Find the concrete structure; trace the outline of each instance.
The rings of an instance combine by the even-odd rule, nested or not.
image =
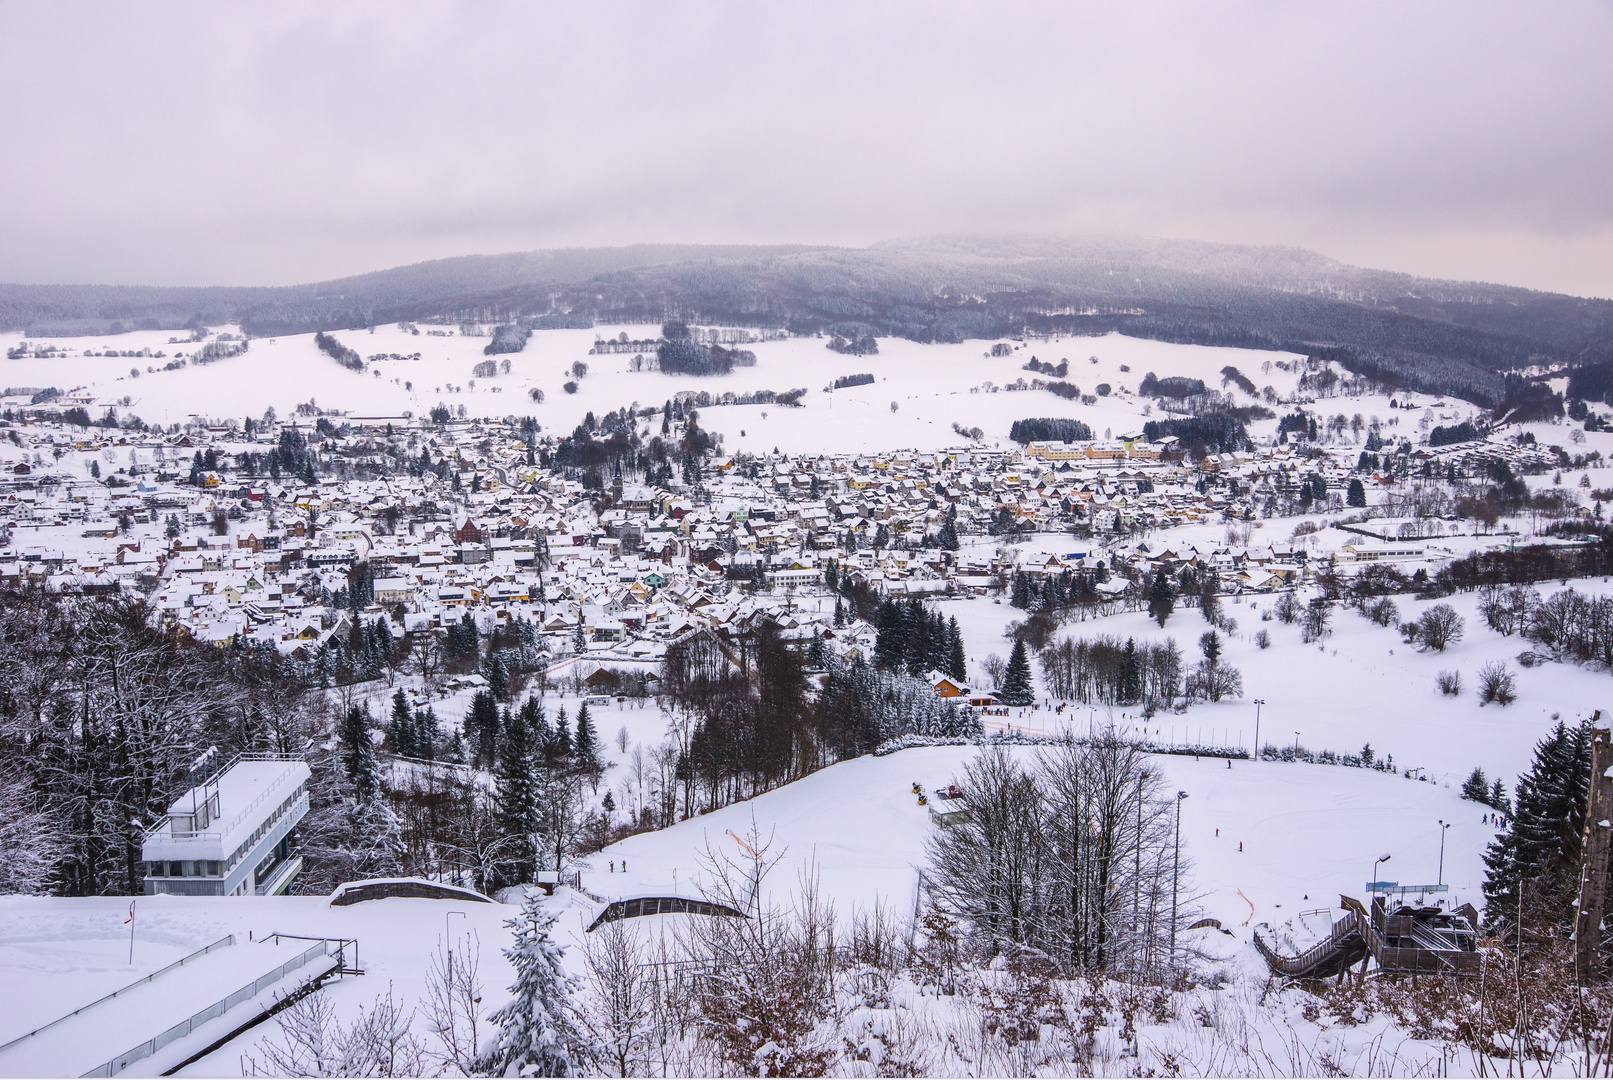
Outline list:
[[[273,754],[247,754],[234,759],[171,804],[165,819],[146,834],[142,849],[147,868],[145,894],[210,895],[275,895],[283,892],[301,869],[302,858],[295,854],[294,829],[308,811],[309,766],[299,757]]]

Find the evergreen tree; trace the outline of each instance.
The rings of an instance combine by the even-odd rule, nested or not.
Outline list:
[[[443,759],[449,763],[458,764],[465,764],[467,760],[465,742],[461,731],[456,730],[453,737],[444,752]]]
[[[500,874],[504,885],[528,880],[535,865],[535,836],[539,830],[538,793],[533,771],[534,757],[531,733],[526,720],[526,710],[522,709],[509,717],[499,744],[497,767],[495,776],[497,817],[500,833],[506,840],[509,857],[508,875]]]
[[[1502,780],[1498,777],[1494,782],[1488,802],[1493,808],[1507,815],[1511,815],[1511,806]]]
[[[997,695],[1000,701],[1009,706],[1021,707],[1030,705],[1033,700],[1033,691],[1030,668],[1024,641],[1017,639],[1005,671],[1001,689]]]
[[[1364,508],[1367,504],[1365,489],[1362,481],[1358,478],[1351,478],[1347,489],[1346,504],[1353,508]]]
[[[967,679],[967,668],[965,652],[958,623],[954,615],[949,621],[948,630],[948,657],[945,671],[955,681],[961,683]]]
[[[844,604],[841,598],[837,595],[835,606],[833,626],[837,629],[843,628],[846,624]]]
[[[573,739],[565,709],[563,705],[558,712],[552,743],[552,755],[559,760],[569,760],[573,755]]]
[[[479,1075],[545,1077],[571,1076],[581,1071],[585,1042],[574,1024],[571,997],[575,980],[564,972],[562,948],[552,939],[551,930],[557,915],[544,909],[542,893],[534,890],[528,897],[521,913],[506,923],[515,940],[503,953],[516,972],[511,1000],[488,1016],[498,1030],[483,1058],[475,1064]]]
[[[1201,612],[1206,622],[1215,625],[1220,615],[1220,605],[1219,594],[1220,584],[1218,576],[1212,569],[1206,568],[1201,575],[1197,585]]]
[[[533,745],[540,750],[546,750],[553,738],[553,731],[549,723],[542,698],[530,695],[523,704],[522,709]]]
[[[357,802],[363,804],[372,802],[380,792],[379,774],[369,729],[369,716],[355,704],[349,708],[338,733],[343,773]]]
[[[414,745],[417,756],[429,760],[434,759],[441,735],[439,722],[432,707],[428,705],[423,709],[417,709],[414,713],[415,724]]]
[[[416,746],[416,721],[401,688],[393,695],[391,718],[388,729],[388,736],[395,754],[406,757],[419,757]]]
[[[608,815],[616,810],[616,805],[612,793],[607,789],[601,802],[601,809]]]
[[[578,621],[574,629],[573,640],[573,648],[575,653],[580,654],[586,652],[587,644],[585,630],[580,613]]]
[[[574,741],[574,757],[579,770],[590,775],[596,775],[603,771],[599,755],[599,744],[588,706],[586,702],[578,709]]]
[[[1161,568],[1155,574],[1148,593],[1148,613],[1163,628],[1174,609],[1176,596],[1175,591],[1165,570]]]
[[[874,666],[883,670],[895,670],[900,668],[906,652],[905,632],[906,628],[902,611],[896,603],[886,599],[881,601],[876,618],[876,638],[873,660]]]
[[[1462,798],[1468,800],[1488,805],[1490,798],[1489,784],[1482,768],[1475,768],[1462,786],[1460,793]]]
[[[1487,873],[1484,888],[1487,921],[1492,927],[1513,922],[1517,919],[1520,881],[1525,885],[1524,922],[1534,925],[1563,925],[1569,917],[1576,894],[1590,771],[1590,730],[1587,722],[1570,728],[1560,721],[1551,734],[1537,744],[1531,770],[1517,782],[1516,805],[1506,832],[1490,843],[1485,855]]]
[[[496,701],[508,701],[508,682],[506,670],[502,661],[496,653],[490,653],[484,665],[484,677],[487,681],[490,692]]]
[[[1028,608],[1030,604],[1030,587],[1028,576],[1022,571],[1016,571],[1012,582],[1010,600],[1011,606],[1022,609]]]
[[[1142,664],[1134,638],[1128,638],[1122,656],[1119,693],[1119,701],[1124,704],[1130,704],[1139,701],[1142,697],[1143,680],[1142,675]]]
[[[942,551],[959,551],[960,544],[955,525],[950,519],[943,523],[938,534],[938,545]]]
[[[484,690],[476,692],[464,723],[465,733],[472,746],[476,763],[482,765],[491,765],[494,759],[499,725],[499,718],[497,704],[489,692]]]

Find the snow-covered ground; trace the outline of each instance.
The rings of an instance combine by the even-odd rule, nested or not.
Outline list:
[[[1205,913],[1231,928],[1281,921],[1303,908],[1336,906],[1340,892],[1361,897],[1377,857],[1391,853],[1394,877],[1406,884],[1432,884],[1439,875],[1439,820],[1454,822],[1446,841],[1443,875],[1453,898],[1480,901],[1483,847],[1493,834],[1476,807],[1440,785],[1360,769],[1274,762],[1242,762],[1161,755],[1153,759],[1170,785],[1189,794],[1182,804],[1182,851],[1194,864],[1191,893]],[[925,747],[840,763],[782,788],[654,833],[631,837],[590,858],[583,885],[603,898],[700,893],[712,873],[711,855],[730,860],[742,870],[751,864],[729,832],[749,842],[753,832],[772,844],[765,855],[782,859],[765,884],[763,900],[787,905],[806,871],[816,872],[822,896],[844,916],[879,904],[905,918],[912,914],[918,870],[925,862],[925,840],[934,826],[910,789],[915,782],[932,792],[958,776],[975,747]],[[1029,757],[1037,749],[1017,746],[1012,752]]]
[[[510,969],[498,950],[509,938],[503,924],[517,909],[502,904],[394,899],[331,908],[326,897],[201,898],[158,896],[137,899],[133,964],[129,964],[128,898],[44,898],[0,897],[0,1042],[10,1040],[145,976],[231,933],[239,944],[206,957],[208,986],[198,988],[190,965],[160,978],[178,989],[171,1004],[143,1002],[138,1012],[112,1005],[96,1007],[107,1018],[83,1071],[154,1036],[212,1000],[205,991],[217,987],[221,996],[264,974],[269,966],[250,942],[272,934],[359,939],[358,961],[365,975],[332,981],[325,991],[346,1017],[389,989],[412,1005],[422,999],[432,955],[448,941],[460,950],[480,945],[482,976],[495,997],[510,980]],[[235,1075],[247,1070],[240,1056],[256,1040],[274,1032],[270,1023],[186,1071],[191,1075]],[[60,1071],[27,1069],[37,1075]]]
[[[493,379],[472,378],[489,338],[416,336],[388,326],[373,331],[338,331],[334,336],[364,356],[421,354],[419,360],[378,360],[363,375],[346,370],[314,346],[312,335],[256,339],[242,356],[172,372],[161,371],[166,359],[84,356],[3,360],[6,386],[82,388],[97,395],[98,402],[164,425],[201,415],[217,418],[258,416],[270,405],[284,418],[303,402],[360,415],[423,415],[440,402],[474,416],[534,415],[548,432],[569,433],[589,411],[601,415],[629,404],[658,405],[681,391],[735,392],[807,390],[802,407],[730,406],[704,410],[704,426],[725,436],[725,451],[850,452],[943,448],[964,442],[951,425],[982,428],[990,445],[1004,445],[1013,420],[1034,416],[1077,416],[1100,435],[1109,428],[1117,435],[1140,428],[1147,400],[1119,392],[1134,389],[1146,372],[1199,378],[1219,388],[1223,366],[1235,365],[1256,382],[1289,394],[1298,376],[1262,366],[1291,354],[1179,345],[1113,335],[1029,343],[1007,356],[988,357],[990,342],[932,345],[885,338],[875,356],[848,356],[829,351],[821,338],[795,338],[743,346],[757,353],[757,363],[722,377],[692,377],[630,371],[631,355],[589,355],[596,336],[656,337],[660,327],[638,326],[536,332],[523,352],[491,358],[511,361],[511,372]],[[1004,385],[1040,377],[1021,368],[1032,356],[1055,365],[1070,360],[1068,380],[1090,395],[1104,382],[1116,393],[1089,407],[1042,391],[982,391],[982,384]],[[77,351],[195,351],[196,345],[169,345],[166,332],[135,332],[111,338],[64,339],[57,343]],[[824,393],[836,376],[874,374],[876,383]],[[589,365],[574,395],[562,390],[576,361]],[[12,348],[24,338],[0,333],[0,347]],[[534,387],[546,395],[541,405],[528,397]]]

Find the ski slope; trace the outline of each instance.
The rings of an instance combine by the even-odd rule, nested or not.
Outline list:
[[[1188,792],[1180,807],[1183,861],[1193,864],[1187,900],[1234,931],[1244,945],[1255,922],[1284,920],[1301,909],[1336,906],[1340,892],[1362,897],[1374,860],[1387,852],[1392,858],[1379,877],[1409,884],[1432,884],[1440,874],[1440,819],[1453,823],[1445,842],[1443,877],[1453,903],[1482,902],[1483,848],[1495,831],[1481,822],[1481,809],[1439,785],[1364,770],[1306,764],[1233,762],[1156,754],[1150,762],[1162,770],[1168,789]],[[924,747],[837,764],[782,788],[657,832],[631,837],[590,858],[583,885],[604,899],[660,895],[700,896],[712,882],[712,855],[729,861],[743,880],[751,861],[728,832],[748,840],[754,831],[766,845],[763,859],[779,861],[761,885],[762,903],[787,905],[798,895],[803,874],[816,874],[821,896],[843,917],[879,904],[903,920],[912,913],[919,870],[926,861],[925,840],[934,826],[910,790],[915,781],[931,791],[951,781],[976,751],[973,747]],[[592,910],[577,910],[564,925],[575,935],[586,925]],[[663,923],[686,916],[650,916],[645,922]],[[1017,746],[1012,752],[1028,759],[1037,750]]]

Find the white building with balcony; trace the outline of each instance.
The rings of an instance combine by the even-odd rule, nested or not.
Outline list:
[[[142,854],[146,864],[145,893],[207,896],[276,895],[284,892],[301,868],[302,860],[295,852],[295,828],[308,811],[309,766],[299,757],[271,754],[243,754],[173,802],[163,820],[145,835]]]

